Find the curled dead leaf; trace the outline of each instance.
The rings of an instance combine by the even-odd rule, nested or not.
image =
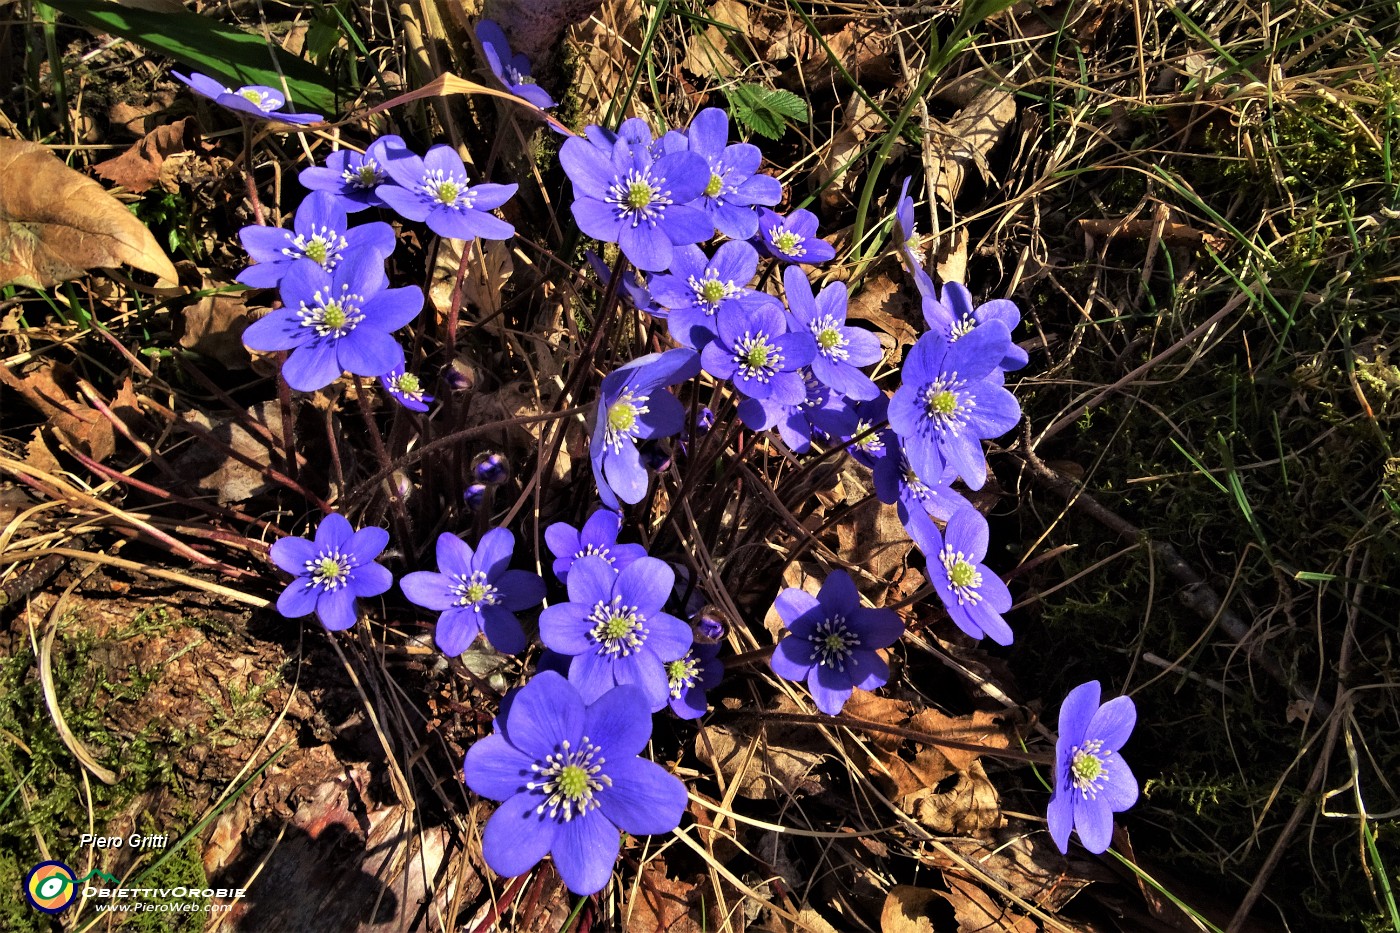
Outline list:
[[[945,879],[949,888],[948,892],[937,892],[952,905],[958,925],[958,933],[1035,933],[1040,928],[1031,918],[1009,907],[999,904],[990,894],[974,881],[945,871]]]
[[[178,121],[157,127],[120,155],[93,166],[93,172],[111,182],[137,193],[150,189],[160,178],[162,167],[168,157],[194,148],[198,139],[197,121],[191,116]]]
[[[171,261],[144,225],[96,182],[67,167],[44,146],[28,142],[0,138],[0,285],[16,284],[43,289],[96,268],[110,268],[125,264],[156,275],[165,284],[177,284],[177,273]]]
[[[727,782],[738,782],[738,794],[751,799],[783,799],[798,791],[814,793],[822,788],[812,773],[826,756],[820,738],[813,729],[790,729],[781,723],[770,729],[762,723],[748,721],[741,723],[721,723],[701,730],[695,741],[695,752],[701,762],[723,774]],[[799,712],[798,707],[786,697],[781,697],[776,707],[778,711]]]

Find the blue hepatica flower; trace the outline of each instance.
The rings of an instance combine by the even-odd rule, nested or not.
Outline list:
[[[786,263],[821,264],[835,257],[835,247],[816,237],[818,219],[813,213],[802,209],[794,210],[785,218],[763,207],[759,213],[758,236],[756,243],[770,256]]]
[[[315,166],[304,169],[297,177],[303,186],[314,191],[324,191],[334,196],[343,210],[351,213],[385,204],[377,192],[377,187],[390,181],[385,166],[393,155],[407,153],[407,146],[398,135],[384,135],[372,142],[364,153],[344,149],[328,154],[324,166]]]
[[[381,595],[392,586],[393,579],[389,571],[374,561],[389,542],[388,531],[372,526],[356,531],[342,515],[334,513],[321,520],[313,541],[289,537],[273,542],[269,556],[278,567],[294,576],[277,601],[278,612],[286,618],[299,618],[314,611],[328,630],[338,631],[351,628],[357,620],[355,599]]]
[[[847,305],[846,283],[834,282],[827,285],[814,298],[811,286],[804,272],[796,265],[784,269],[783,280],[789,309],[795,321],[813,337],[818,350],[810,365],[817,378],[841,395],[858,400],[871,400],[882,394],[871,379],[858,368],[879,362],[884,354],[876,335],[866,330],[846,325]]]
[[[956,471],[947,467],[936,482],[928,482],[913,469],[904,447],[895,436],[884,455],[872,467],[874,485],[877,497],[885,504],[897,504],[900,518],[906,529],[912,522],[911,516],[924,514],[945,522],[956,510],[972,507],[967,500],[950,485],[956,480]]]
[[[633,269],[628,268],[624,271],[620,285],[620,293],[638,310],[657,318],[667,318],[669,311],[655,300],[647,283],[642,282]],[[598,276],[603,290],[607,289],[611,281],[612,271],[605,261],[592,250],[587,250],[584,255],[590,266]]]
[[[1004,582],[982,563],[989,543],[989,532],[986,519],[974,507],[954,509],[942,533],[925,513],[911,513],[905,522],[907,530],[927,559],[927,574],[954,623],[972,638],[979,639],[985,635],[1001,645],[1010,645],[1014,635],[1001,615],[1011,608],[1012,598]]]
[[[296,263],[283,279],[280,288],[283,305],[247,327],[242,337],[246,346],[257,351],[292,350],[282,372],[289,386],[299,391],[315,391],[332,383],[345,371],[375,378],[405,365],[404,351],[390,334],[414,319],[422,308],[423,294],[417,286],[388,289],[381,256],[375,251],[347,254],[330,274],[314,263]]]
[[[980,440],[996,437],[1011,429],[1021,417],[1016,399],[993,377],[1010,338],[1001,321],[989,321],[953,342],[933,333],[925,333],[911,350],[902,370],[902,384],[889,403],[890,426],[903,439],[910,463],[921,477],[941,477],[949,464],[972,489],[980,489],[986,478],[986,463]]]
[[[478,22],[475,30],[490,70],[506,87],[509,92],[528,101],[539,109],[547,109],[555,106],[555,102],[549,94],[536,84],[531,74],[530,62],[524,54],[513,54],[505,33],[497,23],[483,19]]]
[[[711,259],[697,246],[683,246],[675,248],[668,274],[654,276],[650,283],[651,293],[659,303],[669,309],[668,325],[672,338],[683,346],[699,349],[717,336],[715,316],[722,308],[733,313],[765,306],[781,307],[776,297],[746,287],[754,279],[759,259],[757,251],[747,242],[731,241],[720,245]]]
[[[689,204],[702,194],[709,174],[703,157],[687,151],[673,151],[658,155],[644,122],[634,119],[624,123],[609,153],[600,146],[601,137],[566,139],[560,152],[560,161],[574,186],[573,216],[584,234],[606,242],[616,242],[626,258],[643,271],[664,271],[672,262],[673,245],[695,244],[710,237],[715,229],[707,214]],[[639,141],[644,132],[646,143]]]
[[[377,187],[376,193],[390,208],[406,219],[425,222],[432,231],[444,237],[467,240],[475,238],[503,241],[514,234],[514,226],[488,212],[501,206],[515,194],[518,185],[479,184],[475,186],[469,185],[465,164],[453,148],[446,145],[433,146],[422,158],[406,150],[392,153],[385,166],[391,182]]]
[[[425,412],[429,410],[429,404],[434,401],[434,397],[425,393],[421,382],[416,375],[405,372],[403,367],[399,366],[380,376],[381,385],[387,393],[406,409],[418,412]]]
[[[881,393],[873,399],[858,401],[843,400],[813,411],[812,420],[824,433],[848,446],[848,451],[856,460],[872,470],[897,443],[895,435],[884,425],[888,417],[889,396]]]
[[[291,229],[258,225],[245,226],[240,232],[240,241],[255,263],[241,272],[235,281],[254,287],[275,287],[295,263],[308,260],[328,272],[334,270],[349,252],[368,250],[379,254],[381,264],[395,249],[395,232],[389,224],[377,221],[348,228],[346,210],[334,196],[325,192],[312,192],[298,207]]]
[[[804,381],[805,396],[799,403],[792,405],[776,401],[774,396],[759,399],[742,397],[738,406],[738,412],[743,423],[752,430],[757,431],[776,428],[784,442],[795,453],[805,453],[810,447],[814,434],[821,432],[819,413],[841,405],[843,400],[817,379],[810,369],[803,367],[798,373]]]
[[[211,77],[198,73],[185,75],[172,71],[172,75],[198,94],[242,115],[300,125],[322,122],[323,117],[319,114],[282,112],[287,100],[282,92],[276,88],[252,85],[231,89]]]
[[[800,369],[810,363],[816,354],[816,344],[810,334],[801,331],[789,333],[787,316],[780,306],[766,306],[725,312],[716,316],[718,336],[701,350],[701,361],[705,370],[717,378],[730,380],[743,395],[756,399],[771,399],[774,405],[800,405],[807,398],[807,386]]]
[[[638,442],[678,434],[684,426],[685,414],[683,406],[665,387],[678,384],[699,374],[699,358],[693,350],[682,348],[636,358],[603,378],[590,450],[590,457],[600,497],[605,505],[613,509],[620,508],[619,501],[634,504],[641,501],[647,490],[648,478],[637,448]]]
[[[578,895],[591,895],[606,886],[620,850],[620,831],[636,835],[667,833],[678,826],[688,799],[683,782],[653,762],[639,757],[650,737],[652,725],[641,690],[631,686],[616,687],[587,704],[576,688],[554,671],[544,671],[507,697],[496,720],[496,732],[470,747],[464,760],[464,780],[469,788],[483,797],[504,801],[488,821],[482,837],[482,856],[495,873],[509,877],[526,873],[549,853],[567,889]]]
[[[720,684],[723,680],[724,666],[717,657],[722,647],[720,643],[706,643],[696,642],[682,659],[666,663],[666,671],[668,679],[670,708],[682,719],[699,719],[708,709],[706,693]]]
[[[1138,781],[1118,752],[1128,739],[1137,721],[1134,700],[1121,695],[1100,706],[1100,683],[1094,680],[1072,689],[1061,707],[1056,748],[1053,793],[1047,812],[1049,833],[1062,853],[1067,853],[1071,828],[1078,831],[1081,843],[1092,853],[1104,853],[1112,838],[1113,814],[1131,808],[1138,796]]]
[[[567,582],[568,571],[575,561],[592,556],[601,558],[616,571],[620,571],[637,559],[647,555],[641,544],[618,543],[617,539],[621,524],[621,515],[609,509],[598,509],[591,514],[580,530],[564,522],[553,523],[545,529],[545,541],[555,559],[552,566],[555,576],[562,582]]]
[[[526,636],[515,613],[539,604],[545,596],[545,583],[535,572],[509,569],[515,541],[511,531],[498,527],[485,533],[475,549],[450,532],[440,535],[436,544],[438,572],[421,571],[408,574],[400,582],[400,588],[411,603],[441,613],[434,636],[438,645],[449,658],[461,654],[482,633],[497,651],[516,655],[526,647]]]
[[[919,245],[914,199],[907,194],[911,180],[906,177],[903,181],[895,212],[896,226],[896,245],[907,268],[916,275],[916,285],[918,272],[922,272],[922,264],[918,257]]]
[[[975,307],[970,293],[961,283],[946,282],[940,295],[935,297],[930,283],[929,292],[923,296],[921,304],[925,319],[931,331],[947,338],[950,342],[960,339],[981,325],[994,321],[1004,325],[1008,333],[1004,355],[997,365],[1002,371],[1013,371],[1022,367],[1028,362],[1028,353],[1011,340],[1010,333],[1019,325],[1021,317],[1019,309],[1010,299],[996,299]]]
[[[540,617],[540,637],[547,648],[575,657],[569,669],[569,678],[586,701],[595,700],[616,685],[633,684],[642,689],[651,713],[661,710],[669,700],[669,684],[665,662],[684,657],[694,639],[689,625],[662,610],[673,588],[675,573],[667,563],[651,557],[640,557],[618,572],[598,555],[577,560],[569,570],[567,586],[570,601],[545,608]]]
[[[763,155],[757,146],[745,143],[728,145],[729,116],[722,108],[706,108],[696,115],[685,135],[689,150],[704,157],[709,169],[708,179],[696,205],[709,216],[718,231],[739,241],[755,235],[758,229],[757,205],[775,206],[782,198],[782,186],[778,179],[759,173]]]
[[[872,609],[861,606],[858,590],[845,570],[831,571],[816,597],[797,588],[784,589],[778,596],[774,606],[790,632],[777,644],[769,664],[777,675],[791,681],[806,681],[818,708],[829,715],[838,715],[855,688],[874,690],[888,682],[888,664],[876,651],[894,645],[905,629],[897,613],[890,609]]]

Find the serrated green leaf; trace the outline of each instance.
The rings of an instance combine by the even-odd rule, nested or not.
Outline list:
[[[726,91],[733,115],[738,122],[753,131],[770,139],[778,139],[784,134],[787,119],[806,120],[808,113],[806,102],[789,91],[771,90],[755,84],[739,84]]]
[[[126,39],[230,85],[257,84],[281,88],[283,79],[273,64],[274,56],[291,92],[288,110],[310,109],[330,117],[338,110],[333,80],[324,71],[269,44],[263,38],[194,13],[157,12],[118,6],[105,0],[45,0],[51,6],[85,25]]]

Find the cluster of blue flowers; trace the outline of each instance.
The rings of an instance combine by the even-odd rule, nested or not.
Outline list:
[[[1003,435],[1020,420],[1020,407],[1003,380],[1028,359],[1010,337],[1020,315],[1010,300],[976,305],[966,287],[950,282],[937,289],[920,262],[907,179],[895,212],[896,246],[914,281],[928,328],[909,351],[894,393],[883,392],[866,370],[885,358],[875,333],[847,323],[847,289],[838,281],[814,290],[805,268],[835,258],[810,212],[774,213],[784,194],[754,145],[729,142],[728,114],[714,107],[698,113],[688,128],[655,135],[642,119],[627,120],[615,132],[594,125],[563,143],[559,159],[575,190],[571,209],[580,231],[617,247],[622,257],[612,269],[590,256],[604,284],[620,274],[619,291],[638,309],[664,321],[676,348],[634,359],[603,376],[593,422],[590,458],[601,507],[578,528],[560,521],[544,531],[554,574],[568,595],[539,613],[540,672],[504,700],[492,735],[473,746],[465,757],[464,780],[477,793],[503,802],[485,828],[483,858],[500,875],[519,875],[550,854],[569,889],[587,895],[606,885],[619,851],[619,833],[667,833],[680,823],[687,796],[681,781],[641,755],[651,734],[651,715],[667,708],[686,720],[701,717],[724,672],[720,639],[666,610],[677,598],[676,569],[634,544],[619,541],[623,506],[643,502],[669,440],[685,433],[686,411],[673,389],[705,375],[733,390],[742,422],[753,431],[775,430],[792,451],[839,446],[871,470],[877,497],[892,505],[927,561],[927,575],[953,622],[970,637],[1010,644],[1010,590],[986,564],[989,523],[954,486],[980,489],[988,473],[982,442]],[[238,279],[249,286],[279,288],[283,305],[246,329],[245,344],[256,350],[292,350],[281,372],[292,388],[311,392],[349,373],[378,378],[387,393],[407,408],[425,412],[433,399],[405,368],[405,353],[392,335],[422,310],[419,288],[389,288],[384,268],[396,238],[386,222],[348,225],[348,214],[382,206],[445,237],[505,239],[515,230],[491,212],[513,196],[516,185],[470,184],[463,161],[446,145],[416,156],[399,137],[383,136],[361,153],[340,150],[300,176],[310,193],[287,230],[253,225],[241,233],[254,263]],[[774,608],[788,629],[769,661],[778,677],[807,684],[817,709],[838,715],[855,688],[877,690],[890,676],[884,655],[905,632],[896,611],[865,606],[849,573],[830,573],[815,595],[793,587],[778,594]],[[515,535],[495,527],[473,545],[448,532],[436,540],[436,570],[408,572],[399,585],[409,602],[438,614],[435,641],[447,656],[460,655],[482,635],[496,651],[520,655],[530,644],[518,613],[537,607],[548,593],[541,575],[513,567]],[[1108,847],[1114,813],[1134,801],[1138,784],[1117,753],[1135,722],[1130,698],[1099,705],[1096,682],[1073,691],[1062,709],[1049,826],[1062,851],[1073,827],[1092,852]],[[293,576],[277,607],[290,618],[316,613],[329,630],[348,629],[357,620],[356,599],[386,593],[394,581],[376,561],[389,534],[329,515],[311,541],[287,538],[272,546],[273,562]],[[493,23],[477,30],[489,65],[508,89],[537,108],[553,105]],[[474,467],[478,502],[509,470],[494,454]],[[754,285],[764,257],[781,267],[782,298]],[[710,251],[702,245],[718,233],[728,238]]]

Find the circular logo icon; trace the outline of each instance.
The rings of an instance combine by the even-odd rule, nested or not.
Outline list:
[[[78,895],[75,875],[67,865],[58,861],[47,861],[34,866],[25,878],[24,889],[26,898],[33,907],[46,913],[57,914],[69,907]]]

